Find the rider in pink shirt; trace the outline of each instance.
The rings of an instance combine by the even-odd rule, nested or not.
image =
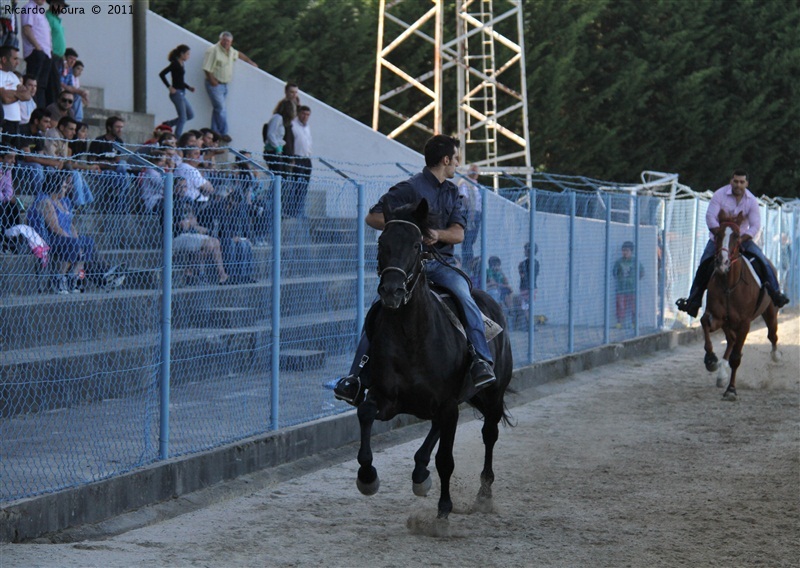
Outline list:
[[[741,212],[745,218],[740,227],[740,248],[749,256],[757,258],[763,266],[767,281],[765,286],[777,309],[785,306],[790,300],[781,292],[774,269],[754,240],[760,232],[761,222],[759,204],[756,198],[747,188],[749,182],[747,172],[738,169],[733,172],[731,183],[716,190],[709,204],[706,215],[707,226],[711,230],[720,227],[718,218],[720,211],[724,211],[730,216],[736,216]],[[712,232],[705,248],[692,285],[689,297],[680,299],[676,303],[678,309],[696,318],[701,305],[703,294],[713,273],[715,249],[714,236]]]

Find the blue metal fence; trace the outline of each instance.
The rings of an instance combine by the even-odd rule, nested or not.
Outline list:
[[[236,152],[198,169],[214,190],[206,199],[186,199],[189,169],[174,169],[147,152],[134,156],[124,152],[126,167],[80,171],[80,182],[70,173],[65,191],[77,198],[77,183],[93,195],[73,200],[72,221],[80,234],[93,237],[93,260],[69,258],[63,249],[36,256],[25,238],[8,237],[0,267],[0,503],[102,480],[159,460],[193,453],[262,433],[347,411],[321,384],[347,371],[366,310],[376,294],[376,233],[362,222],[367,208],[392,185],[420,166],[400,165],[394,175],[362,176],[346,166],[315,158],[311,180],[284,170],[280,175]],[[483,187],[480,233],[471,256],[456,248],[475,284],[486,287],[489,258],[503,273],[512,292],[503,297],[516,366],[691,323],[674,309],[675,299],[686,294],[706,239],[704,198],[675,192],[674,180],[638,188],[567,176],[539,176],[530,184],[516,180],[496,192]],[[800,205],[764,202],[764,250],[778,265],[792,302],[800,300]],[[51,169],[33,167],[20,155],[17,165],[5,165],[19,200],[28,206],[20,222],[44,218],[40,231],[53,234],[47,211],[64,213],[48,180],[57,178]],[[633,243],[634,286],[630,302],[620,300],[615,266],[627,241]],[[524,279],[531,283],[527,292],[519,287]]]

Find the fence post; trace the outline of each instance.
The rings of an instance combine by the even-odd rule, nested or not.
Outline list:
[[[698,230],[700,209],[699,204],[699,199],[696,195],[694,198],[694,216],[692,228],[692,248],[689,275],[689,281],[690,287],[694,275],[696,262],[698,241],[705,246],[701,239],[698,239]],[[689,319],[690,323],[692,319],[690,315]]]
[[[480,289],[486,290],[486,276],[488,265],[487,244],[488,192],[486,186],[480,185],[481,200],[482,204],[481,215],[481,226],[480,231],[481,245],[480,268],[480,276],[479,281]]]
[[[360,338],[365,317],[365,231],[366,201],[364,184],[354,182],[357,189],[357,287],[357,313],[356,315],[357,327],[356,339]]]
[[[635,226],[634,227],[634,253],[633,257],[634,269],[634,281],[635,285],[634,294],[634,336],[639,337],[639,320],[640,294],[641,290],[640,281],[639,247],[640,241],[640,198],[637,194],[633,194],[634,203],[633,206]]]
[[[273,190],[273,224],[272,247],[273,251],[271,314],[271,332],[272,346],[270,396],[270,427],[274,430],[279,429],[280,342],[280,327],[281,269],[281,194],[282,176],[274,176],[272,180]]]
[[[576,195],[575,191],[570,191],[570,210],[569,233],[569,247],[568,302],[568,353],[574,353],[574,314],[575,310],[574,285],[575,249],[575,226],[576,204]]]
[[[605,211],[605,237],[604,282],[604,344],[610,343],[610,324],[611,302],[611,249],[610,245],[611,237],[611,194],[606,192],[605,199],[606,206]]]
[[[162,263],[161,338],[160,400],[159,454],[159,458],[165,460],[169,458],[169,418],[171,351],[172,269],[173,203],[173,190],[174,178],[172,173],[167,173],[164,177],[164,188],[162,230],[163,234]]]
[[[534,319],[535,315],[534,307],[535,291],[535,253],[536,249],[535,238],[536,193],[536,189],[529,189],[529,246],[528,269],[528,291],[529,295],[528,306],[528,363],[533,364],[535,357],[534,337],[535,323]]]

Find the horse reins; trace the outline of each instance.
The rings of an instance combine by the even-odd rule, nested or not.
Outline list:
[[[419,280],[422,273],[423,259],[421,258],[423,254],[421,248],[417,253],[411,275],[400,267],[390,266],[382,269],[378,265],[378,275],[381,280],[385,272],[393,271],[400,272],[404,278],[403,285],[404,294],[403,305],[407,304]],[[390,224],[406,224],[415,228],[418,234],[420,242],[422,242],[422,233],[418,226],[410,221],[400,220],[392,220],[385,223],[384,232]],[[409,290],[409,284],[412,284]]]

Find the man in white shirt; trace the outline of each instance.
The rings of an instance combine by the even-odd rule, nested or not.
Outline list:
[[[17,147],[20,122],[21,118],[20,101],[26,101],[31,99],[31,95],[14,72],[19,62],[19,52],[17,48],[10,46],[0,46],[0,95],[0,100],[2,98],[4,119],[3,124],[3,131],[5,135],[11,137],[10,145]]]
[[[186,181],[186,188],[185,197],[189,200],[201,203],[209,201],[209,197],[215,191],[211,183],[205,178],[197,167],[200,161],[201,153],[200,149],[195,146],[186,149],[181,163],[175,170],[175,176],[183,177]]]
[[[297,111],[297,115],[292,121],[292,129],[294,136],[294,165],[293,169],[294,179],[293,187],[294,197],[289,202],[292,206],[290,211],[284,212],[288,217],[304,217],[307,191],[312,169],[312,136],[308,123],[311,112],[309,106],[301,105]]]

